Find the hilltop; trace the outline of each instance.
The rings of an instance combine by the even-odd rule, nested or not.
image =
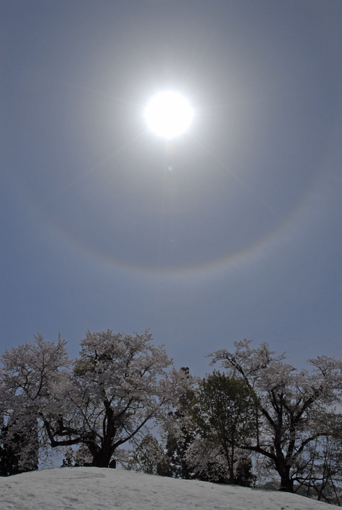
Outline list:
[[[162,477],[124,470],[86,467],[75,467],[71,468],[57,468],[30,472],[0,479],[0,506],[2,510],[134,510],[251,510],[324,510],[333,509],[338,507],[315,501],[298,495],[274,491],[267,491],[228,485],[222,485],[193,480],[185,480]]]

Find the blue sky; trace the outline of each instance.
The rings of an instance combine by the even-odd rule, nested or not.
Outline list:
[[[33,339],[38,330],[49,340],[56,340],[59,331],[68,342],[70,356],[75,356],[86,331],[110,330],[131,333],[150,328],[156,344],[164,344],[178,366],[189,366],[192,372],[202,375],[209,370],[206,354],[220,348],[233,349],[233,341],[246,338],[268,343],[278,352],[287,351],[289,361],[301,367],[306,359],[323,353],[341,358],[342,306],[341,258],[342,132],[342,2],[330,0],[204,0],[78,0],[57,2],[6,0],[0,4],[1,51],[0,56],[1,330],[0,351]],[[163,141],[148,130],[142,112],[153,93],[172,89],[186,95],[196,113],[190,131],[172,142]]]

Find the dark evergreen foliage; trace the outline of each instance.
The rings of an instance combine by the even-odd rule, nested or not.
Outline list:
[[[13,423],[12,427],[16,427],[16,431],[11,431],[9,426],[3,425],[0,430],[0,476],[9,476],[38,469],[38,441],[32,441],[32,435],[35,435],[36,431],[34,424],[30,431],[26,430],[18,430],[18,423]],[[27,448],[28,442],[30,445],[30,462],[24,465],[20,464],[20,452],[25,447]],[[26,434],[32,434],[29,442]]]
[[[190,469],[186,461],[185,453],[194,439],[194,435],[192,431],[183,426],[181,428],[182,436],[178,438],[175,434],[169,433],[166,445],[167,455],[169,458],[169,464],[168,469],[165,475],[176,478],[189,479],[197,478],[196,474],[193,469]],[[176,418],[180,419],[184,416],[179,410],[174,413]]]

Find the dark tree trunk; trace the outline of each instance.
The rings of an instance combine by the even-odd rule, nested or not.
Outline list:
[[[96,442],[90,442],[85,443],[87,446],[92,457],[92,461],[90,465],[96,467],[106,467],[106,468],[110,466],[112,456],[115,450],[115,447],[107,442],[100,444],[96,444]]]
[[[97,467],[109,467],[109,466],[111,462],[112,453],[113,455],[112,449],[108,450],[101,448],[94,454],[93,452],[93,457],[92,464],[90,465]]]
[[[279,474],[280,474],[281,478],[281,482],[279,490],[280,491],[288,492],[293,493],[294,491],[293,485],[293,481],[290,477],[290,471],[289,467],[285,466],[284,466]]]

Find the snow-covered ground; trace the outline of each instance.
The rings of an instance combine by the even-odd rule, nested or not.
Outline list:
[[[79,467],[76,468],[60,468],[31,472],[0,479],[0,510],[7,510],[115,510],[214,510],[218,509],[231,510],[324,510],[339,508],[296,495],[231,486],[218,485],[206,482],[173,479],[128,471],[101,468]]]

